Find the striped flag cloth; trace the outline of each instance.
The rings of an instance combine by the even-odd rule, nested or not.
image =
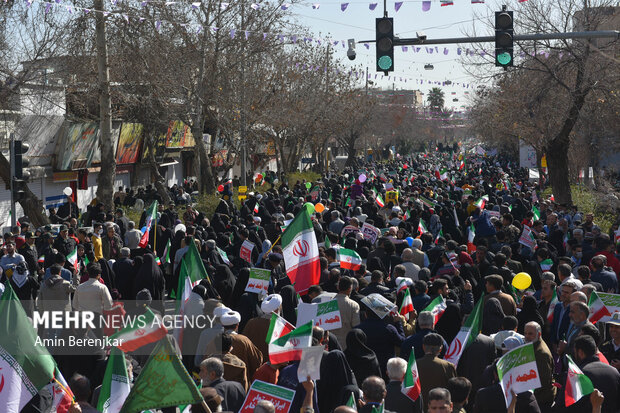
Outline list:
[[[166,336],[167,330],[163,325],[161,320],[156,320],[155,314],[146,306],[146,311],[141,318],[139,317],[135,318],[133,323],[111,336],[109,340],[116,340],[121,344],[117,347],[124,352],[131,352],[147,344],[157,341]]]
[[[408,397],[413,401],[415,401],[420,397],[421,393],[421,385],[418,372],[414,349],[412,349],[409,357],[407,369],[402,383],[401,392]]]
[[[606,316],[610,316],[611,314],[599,296],[596,291],[593,291],[590,296],[588,304],[590,310],[590,314],[589,321],[594,324],[602,318]]]
[[[351,249],[342,248],[339,250],[340,264],[341,269],[348,269],[356,271],[360,269],[362,263],[362,259],[355,251]]]
[[[565,404],[567,408],[583,397],[593,392],[594,388],[590,379],[582,372],[569,355],[567,355],[568,363],[568,369],[565,390]]]
[[[410,292],[408,288],[406,288],[404,297],[401,306],[399,310],[399,314],[404,316],[407,321],[409,321],[409,315],[414,309]]]
[[[444,299],[442,295],[438,295],[435,299],[431,301],[428,305],[423,311],[428,311],[432,313],[434,317],[434,323],[436,324],[439,320],[445,311],[447,307]]]
[[[302,350],[311,346],[312,334],[312,321],[309,322],[297,328],[290,324],[283,318],[272,312],[271,322],[268,332],[266,336],[268,344],[269,354],[269,359],[272,364],[278,364],[292,361],[301,360]]]

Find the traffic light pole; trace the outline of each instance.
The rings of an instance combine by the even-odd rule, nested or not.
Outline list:
[[[15,174],[15,155],[14,140],[14,136],[15,135],[11,134],[10,141],[10,181],[11,203],[11,227],[16,226],[16,206],[15,202],[16,202],[14,195],[15,184],[14,180]]]
[[[604,31],[589,31],[577,32],[555,33],[541,33],[518,35],[514,35],[514,41],[532,41],[541,40],[564,39],[577,39],[600,38],[620,38],[620,31],[614,30],[608,30]],[[445,38],[439,39],[401,38],[394,37],[394,46],[423,45],[455,44],[476,43],[495,42],[495,36],[479,36],[477,37]],[[376,40],[363,40],[356,43],[371,43],[376,42]]]

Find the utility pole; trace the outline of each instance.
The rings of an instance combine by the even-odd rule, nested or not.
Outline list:
[[[11,227],[16,226],[16,209],[15,188],[15,184],[14,180],[15,174],[15,160],[14,139],[14,135],[12,132],[10,135],[10,181],[11,203],[11,219],[10,223]]]

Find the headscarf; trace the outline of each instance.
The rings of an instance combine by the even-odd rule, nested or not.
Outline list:
[[[229,307],[232,305],[231,300],[234,289],[236,286],[236,280],[229,266],[225,264],[220,264],[215,267],[216,269],[214,276],[214,285],[225,306]]]
[[[533,321],[537,322],[541,328],[544,324],[543,318],[538,311],[535,297],[531,296],[526,296],[523,298],[521,311],[517,314],[517,318],[519,322],[517,332],[523,335],[524,328],[527,323]]]
[[[460,314],[460,310],[458,305],[454,303],[449,303],[445,311],[437,323],[435,328],[436,332],[442,336],[447,343],[451,343],[458,333],[461,327],[462,318]]]
[[[282,317],[292,324],[296,326],[297,318],[296,310],[298,302],[297,295],[293,286],[291,285],[286,285],[281,289],[279,293],[282,298]]]
[[[153,301],[153,307],[163,312],[163,304],[165,285],[163,274],[156,262],[153,254],[148,253],[143,256],[144,261],[137,274],[134,283],[134,297],[141,289],[147,289],[151,294]]]
[[[360,329],[353,329],[346,335],[346,341],[347,347],[344,353],[354,373],[357,382],[361,383],[368,377],[374,375],[381,376],[381,372],[375,352],[366,345],[367,338],[365,333]]]
[[[236,308],[238,305],[242,295],[244,294],[249,278],[250,272],[249,268],[241,268],[238,273],[237,278],[232,294],[230,298],[230,308]]]
[[[501,325],[502,321],[505,316],[500,303],[497,298],[491,297],[484,305],[483,311],[482,330],[482,334],[489,335],[494,334],[501,330]]]
[[[350,385],[357,385],[355,377],[351,369],[343,352],[338,350],[334,350],[329,352],[323,356],[320,370],[322,379],[317,382],[317,392],[319,395],[319,411],[328,412],[332,412],[336,407],[340,405],[342,399],[341,394],[344,387]]]

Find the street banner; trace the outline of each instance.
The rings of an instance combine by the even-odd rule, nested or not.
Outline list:
[[[313,320],[313,325],[319,326],[325,330],[333,330],[342,327],[341,316],[338,305],[338,301],[334,299],[326,302],[308,304],[300,302],[298,306],[297,327],[298,327]]]
[[[259,293],[257,294],[267,295],[270,280],[271,272],[269,269],[251,268],[250,270],[250,274],[247,285],[245,289],[246,292]]]
[[[532,342],[518,347],[510,351],[500,358],[497,364],[497,370],[499,381],[505,397],[507,408],[512,400],[512,391],[516,394],[535,389],[541,387],[541,384],[537,368],[534,350]]]
[[[253,413],[256,406],[259,401],[264,400],[271,402],[275,407],[275,413],[288,413],[295,395],[295,391],[290,389],[261,381],[255,380],[252,384],[248,392],[245,400],[239,412],[240,413]]]

